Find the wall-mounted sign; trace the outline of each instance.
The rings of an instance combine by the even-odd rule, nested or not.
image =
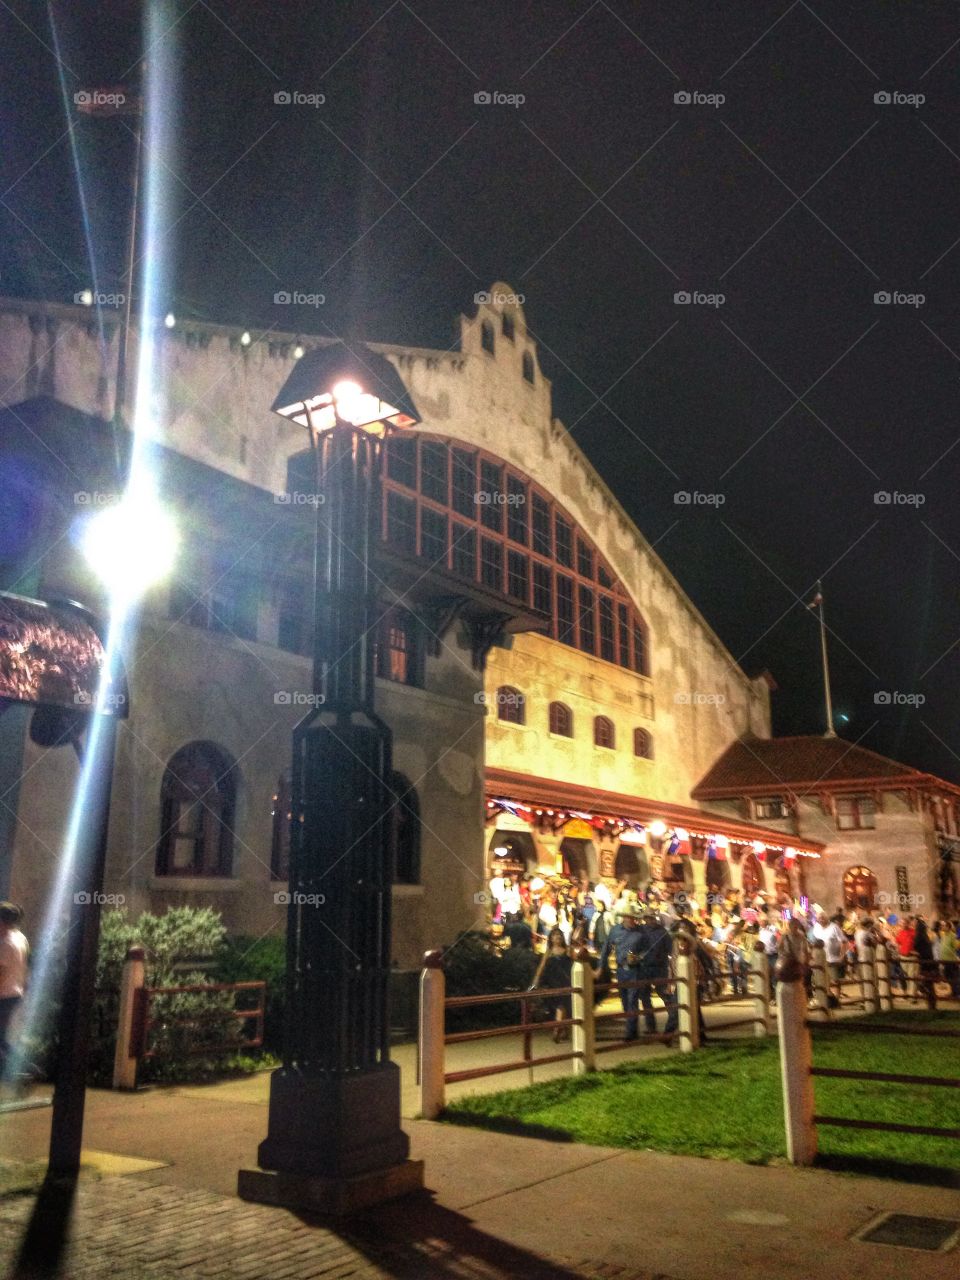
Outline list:
[[[563,826],[563,833],[564,837],[568,838],[592,840],[596,834],[595,829],[588,823],[581,819],[572,819]]]

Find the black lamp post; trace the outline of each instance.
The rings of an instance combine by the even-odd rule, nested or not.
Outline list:
[[[313,683],[316,704],[294,730],[286,989],[283,1066],[272,1075],[268,1134],[258,1151],[259,1170],[241,1170],[237,1189],[243,1198],[338,1214],[419,1188],[423,1186],[423,1163],[408,1160],[409,1142],[400,1125],[400,1069],[390,1061],[387,997],[391,955],[391,893],[394,851],[390,785],[391,732],[374,710],[373,626],[375,601],[370,589],[369,563],[374,490],[382,439],[392,430],[415,426],[420,417],[393,365],[368,349],[337,344],[312,350],[299,360],[272,407],[275,412],[308,428],[317,463],[318,491],[314,584],[315,608]]]

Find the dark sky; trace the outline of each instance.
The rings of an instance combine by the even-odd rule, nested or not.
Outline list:
[[[933,0],[631,4],[626,0],[390,0],[305,4],[284,0],[179,0],[153,6],[163,31],[150,64],[177,69],[163,87],[174,141],[153,162],[167,176],[169,232],[154,249],[169,285],[163,304],[183,315],[327,334],[355,327],[368,338],[447,347],[453,318],[496,278],[521,291],[560,416],[734,655],[752,672],[769,667],[781,687],[774,700],[777,733],[823,731],[816,622],[803,605],[824,578],[835,700],[843,735],[954,780],[960,777],[957,463],[960,458],[960,226],[960,10]],[[0,88],[0,291],[68,300],[93,279],[67,125],[72,120],[101,288],[117,287],[132,141],[124,123],[67,115],[54,58],[53,12],[67,98],[84,85],[128,80],[143,46],[139,3],[8,0],[0,14],[6,69]],[[275,307],[273,293],[285,289],[325,294],[322,308]],[[674,304],[679,290],[725,295],[721,306]],[[677,490],[723,496],[723,505],[677,505]],[[479,91],[525,95],[522,105],[474,103]],[[323,106],[274,102],[276,92],[325,95]],[[879,291],[925,296],[922,304],[873,302]],[[726,97],[722,104],[673,101],[678,91]],[[877,91],[926,101],[874,102]],[[905,495],[910,501],[875,503],[876,492]]]

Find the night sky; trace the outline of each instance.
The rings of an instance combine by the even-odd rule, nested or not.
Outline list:
[[[162,305],[181,316],[440,347],[454,343],[453,319],[498,278],[520,291],[561,418],[735,657],[752,674],[768,667],[776,679],[775,732],[823,731],[817,624],[804,605],[823,577],[836,707],[842,735],[953,780],[960,778],[957,676],[960,658],[958,463],[960,459],[960,225],[960,10],[937,1],[630,3],[625,0],[413,0],[301,4],[288,0],[179,0],[169,6],[164,52],[181,70],[167,94],[177,145],[154,160],[169,176],[169,233],[158,247],[170,287]],[[100,289],[118,288],[131,156],[130,121],[78,118],[71,97],[83,86],[129,82],[143,46],[140,4],[6,1],[0,13],[6,68],[0,87],[0,293],[68,301],[94,280],[67,126],[72,121]],[[274,306],[278,290],[325,294],[322,308]],[[676,291],[725,296],[722,305],[674,303]],[[723,504],[677,505],[677,491],[723,496]],[[323,106],[274,102],[275,93],[325,95]],[[523,104],[474,103],[476,92],[526,96]],[[874,303],[876,292],[923,295],[924,302]],[[923,705],[876,703],[881,693],[925,697]],[[723,95],[726,101],[674,102],[675,93]],[[926,100],[874,102],[876,92]],[[877,504],[878,491],[910,500]]]

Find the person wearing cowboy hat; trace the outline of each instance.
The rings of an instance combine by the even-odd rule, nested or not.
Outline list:
[[[644,935],[638,926],[642,908],[635,894],[625,894],[617,903],[617,922],[609,933],[600,955],[596,976],[603,982],[608,980],[608,966],[610,955],[614,955],[621,1002],[625,1016],[625,1040],[636,1040],[638,1033],[638,1017],[639,989],[625,984],[637,979],[636,963],[643,950]]]

